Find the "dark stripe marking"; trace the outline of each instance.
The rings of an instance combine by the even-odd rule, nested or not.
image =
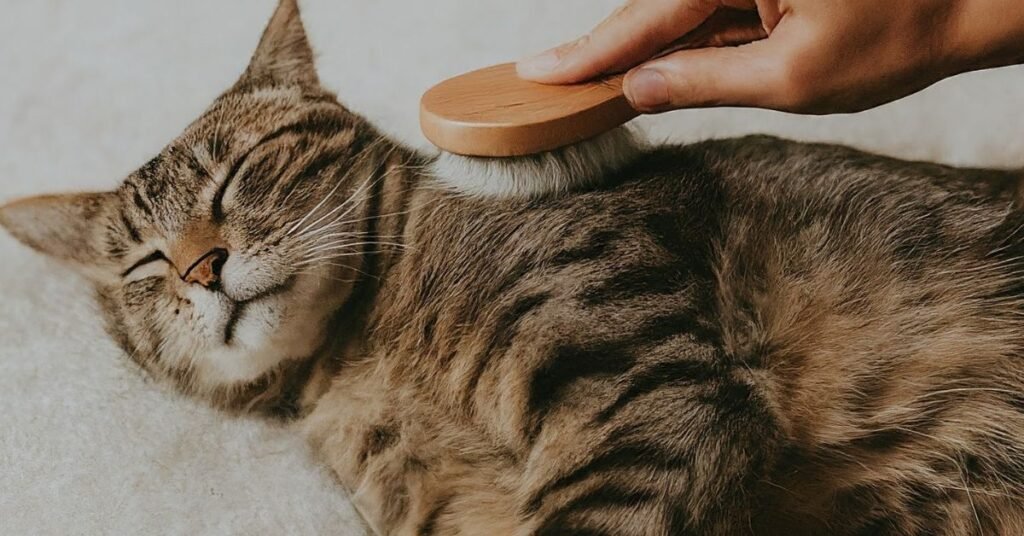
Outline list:
[[[132,197],[133,201],[137,208],[152,218],[153,214],[152,210],[143,198],[138,189],[133,183],[132,185],[133,193]]]
[[[436,532],[438,523],[440,517],[450,505],[454,497],[453,495],[447,495],[438,500],[431,508],[420,524],[416,532],[417,536],[430,536]]]
[[[641,296],[673,294],[682,290],[693,283],[692,279],[678,263],[669,263],[654,266],[648,265],[634,266],[613,274],[600,284],[585,291],[582,296],[582,301],[587,305],[598,305],[616,301],[628,300]]]
[[[551,262],[556,266],[562,266],[595,259],[605,256],[615,241],[621,237],[621,233],[617,231],[608,229],[595,232],[586,237],[582,244],[560,251],[552,257]]]
[[[634,441],[617,445],[606,452],[566,474],[550,481],[533,494],[523,507],[526,514],[536,513],[541,507],[545,498],[549,495],[558,491],[583,482],[604,472],[619,469],[642,467],[658,470],[676,471],[688,467],[691,462],[689,453],[669,452],[654,444]]]
[[[611,507],[636,507],[650,502],[656,498],[656,494],[648,490],[634,490],[615,485],[603,485],[574,499],[560,510],[568,512],[576,512]]]
[[[359,463],[362,466],[370,457],[375,456],[394,446],[400,438],[400,431],[397,426],[393,424],[388,425],[374,426],[363,436],[363,447],[358,457]]]
[[[644,223],[644,228],[657,243],[668,252],[677,256],[683,254],[702,259],[708,242],[697,243],[693,240],[688,240],[683,231],[687,226],[682,222],[679,214],[674,212],[656,212],[646,216]]]
[[[614,402],[609,405],[594,417],[593,424],[599,425],[607,422],[626,406],[633,401],[662,387],[701,384],[713,379],[720,377],[719,372],[713,363],[696,360],[686,360],[658,363],[648,369],[637,372],[630,380],[628,388],[621,392]]]
[[[654,347],[675,336],[690,335],[699,343],[718,342],[718,334],[701,326],[690,312],[683,311],[652,319],[647,325],[625,338],[616,341],[600,343],[587,347],[571,345],[556,348],[551,359],[534,370],[529,385],[527,408],[535,414],[530,430],[526,433],[532,438],[539,433],[545,417],[561,400],[567,388],[580,379],[597,376],[613,376],[630,370],[636,362],[638,350]]]
[[[586,526],[586,513],[608,508],[635,508],[650,502],[656,498],[656,494],[648,491],[638,491],[630,490],[614,485],[605,485],[584,494],[571,501],[557,511],[542,523],[536,534],[596,534],[595,529]]]
[[[647,342],[653,345],[660,343],[673,336],[680,335],[688,335],[697,343],[703,345],[712,345],[717,347],[721,345],[721,335],[716,329],[706,326],[696,314],[687,310],[682,310],[652,319],[632,337],[639,342]]]
[[[307,117],[297,122],[281,127],[262,138],[233,163],[227,175],[215,194],[213,201],[212,218],[215,223],[221,223],[224,219],[222,201],[228,187],[235,178],[240,169],[254,151],[263,146],[289,134],[295,134],[314,133],[322,135],[326,132],[336,132],[344,128],[347,123],[343,118],[333,115],[314,114],[312,118]]]
[[[480,380],[494,362],[502,357],[518,331],[519,325],[523,318],[549,301],[552,297],[550,293],[543,292],[522,297],[518,299],[500,315],[491,334],[490,340],[485,349],[479,355],[475,356],[476,362],[464,388],[464,404],[469,405],[477,390]]]
[[[122,210],[120,214],[121,221],[129,236],[131,240],[135,243],[143,243],[138,229],[128,218],[126,213]]]
[[[562,399],[571,385],[583,379],[600,376],[613,376],[625,372],[635,365],[636,358],[628,341],[617,343],[601,344],[591,347],[572,345],[563,346],[555,349],[551,358],[533,371],[529,384],[527,407],[535,414],[534,424],[528,433],[529,437],[536,437],[546,416]]]

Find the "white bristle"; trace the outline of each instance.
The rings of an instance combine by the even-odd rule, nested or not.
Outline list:
[[[496,158],[472,157],[443,152],[433,162],[430,169],[431,175],[441,184],[465,195],[498,198],[529,198],[563,193],[583,189],[598,184],[606,177],[635,161],[647,145],[635,131],[627,127],[620,127],[589,140],[544,153],[518,157]]]

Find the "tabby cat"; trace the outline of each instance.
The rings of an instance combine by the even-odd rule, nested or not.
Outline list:
[[[94,286],[111,334],[142,369],[220,407],[293,420],[347,490],[373,532],[398,535],[937,534],[1024,534],[1024,240],[1019,173],[963,169],[894,160],[832,146],[800,144],[764,137],[628,150],[628,136],[601,142],[624,146],[610,167],[584,160],[607,151],[582,151],[561,173],[602,172],[563,191],[538,187],[478,196],[456,188],[490,165],[500,173],[544,169],[543,159],[566,163],[567,152],[499,163],[422,156],[387,139],[320,86],[294,0],[282,0],[242,78],[176,140],[111,192],[35,197],[0,209],[0,221],[18,240],[78,268]]]

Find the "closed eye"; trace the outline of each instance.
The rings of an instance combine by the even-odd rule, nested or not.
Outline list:
[[[234,180],[240,169],[252,153],[260,147],[288,133],[298,131],[303,123],[293,123],[280,128],[261,139],[251,147],[239,158],[235,161],[224,180],[215,193],[212,203],[211,212],[212,220],[216,223],[222,223],[225,217],[223,205],[224,197],[232,181]]]
[[[126,277],[136,270],[141,267],[158,261],[169,262],[163,252],[156,250],[135,263],[121,274],[122,277]]]
[[[251,148],[237,160],[233,164],[229,172],[215,193],[213,200],[211,212],[212,219],[216,223],[222,223],[225,217],[223,207],[223,200],[228,188],[235,177],[246,160],[255,149],[259,147],[259,143]]]
[[[219,223],[224,221],[223,199],[228,187],[241,164],[244,160],[244,158],[237,162],[232,168],[230,172],[219,187],[214,196],[213,201],[211,214],[214,222]]]

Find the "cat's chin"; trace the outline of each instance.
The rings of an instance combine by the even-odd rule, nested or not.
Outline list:
[[[216,304],[218,312],[209,316],[218,319],[208,332],[213,336],[206,338],[205,351],[190,358],[194,371],[193,378],[206,391],[229,385],[245,384],[256,380],[287,362],[308,358],[318,350],[325,339],[326,326],[331,316],[340,304],[331,298],[331,293],[340,294],[336,288],[311,275],[294,278],[289,284],[277,290],[243,302],[223,300]]]
[[[432,163],[430,173],[439,183],[459,193],[479,197],[504,198],[533,198],[564,193],[598,185],[607,177],[633,163],[644,151],[647,145],[636,131],[628,127],[620,127],[594,138],[552,151],[528,156],[501,158],[472,157],[443,152]]]
[[[312,353],[323,337],[321,323],[310,315],[305,315],[301,318],[292,318],[286,295],[273,295],[246,302],[225,305],[220,312],[218,326],[211,326],[212,336],[207,339],[204,349],[190,358],[196,383],[208,390],[223,386],[251,382],[284,362],[305,357]]]

